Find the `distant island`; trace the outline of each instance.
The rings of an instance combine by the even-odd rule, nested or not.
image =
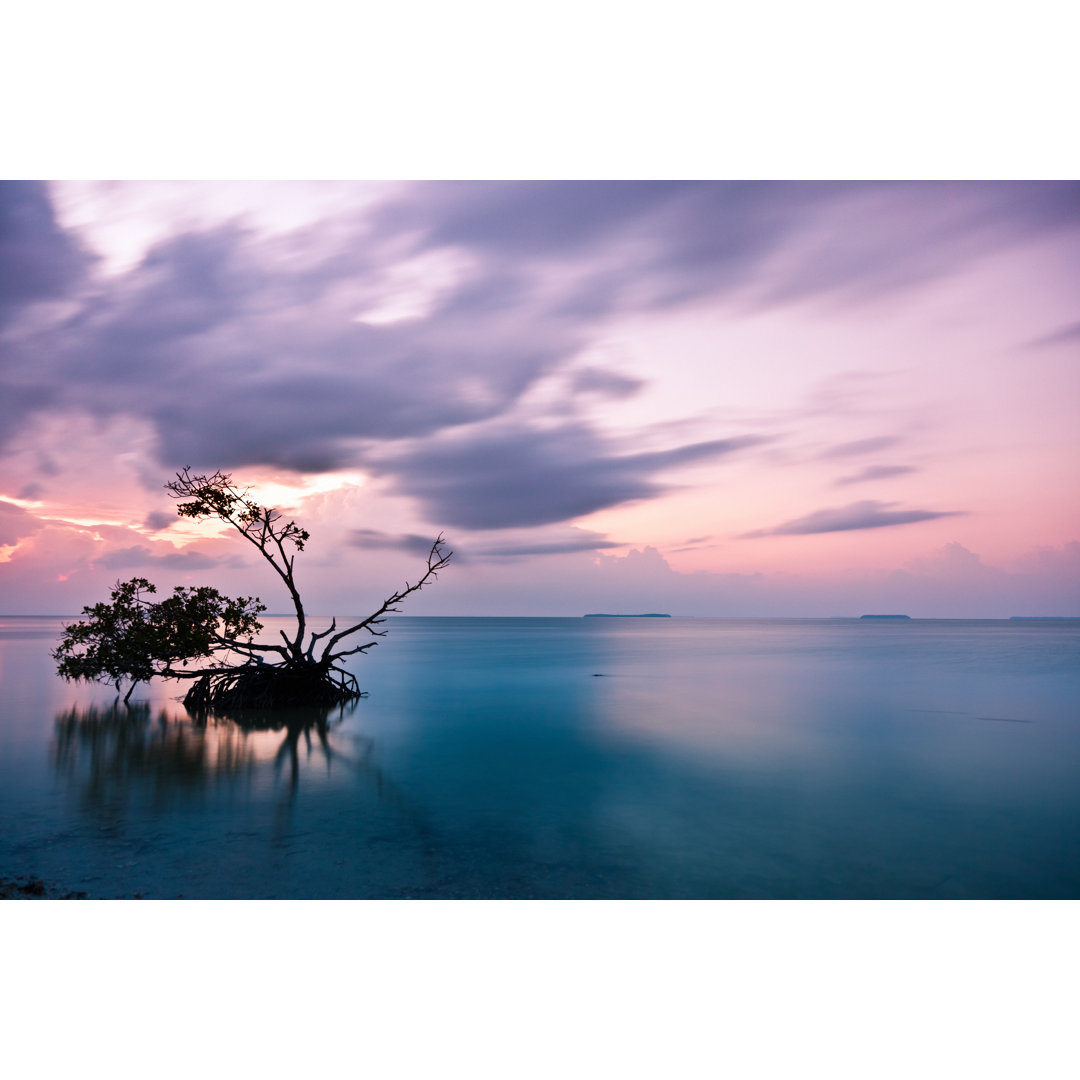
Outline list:
[[[1036,621],[1040,622],[1053,621],[1077,621],[1080,617],[1072,616],[1014,616],[1009,618],[1009,621]]]
[[[864,620],[909,620],[911,617],[905,614],[865,614],[859,617]]]
[[[601,613],[588,613],[583,617],[606,618],[671,618],[670,614],[664,613],[619,614]]]

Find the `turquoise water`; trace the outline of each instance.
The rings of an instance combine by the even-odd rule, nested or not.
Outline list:
[[[176,683],[139,687],[127,711],[106,687],[76,687],[56,679],[50,657],[62,619],[0,618],[0,875],[29,874],[98,896],[225,898],[1080,898],[1080,622],[632,619],[469,619],[400,617],[380,646],[353,666],[369,696],[338,713],[263,717],[253,729],[224,718],[196,724],[179,703]]]

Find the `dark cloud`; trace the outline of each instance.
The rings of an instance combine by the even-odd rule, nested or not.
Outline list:
[[[885,479],[913,473],[919,470],[911,466],[874,465],[865,468],[855,474],[837,479],[836,485],[841,486],[870,481]]]
[[[145,527],[154,531],[160,531],[168,528],[177,521],[177,517],[176,513],[170,513],[163,511],[152,511],[147,516],[144,523]]]
[[[58,224],[46,184],[34,181],[0,181],[0,327],[25,306],[42,301],[64,299],[81,283],[94,259],[72,235],[64,231]]]
[[[470,555],[494,558],[515,558],[519,557],[568,554],[607,549],[625,547],[623,543],[596,538],[592,539],[584,539],[531,543],[513,543],[472,549],[468,549]]]
[[[525,541],[477,546],[467,543],[453,546],[455,563],[460,564],[479,559],[509,559],[530,556],[570,554],[625,546],[617,542],[605,540],[601,535],[589,533],[579,538],[545,541]],[[417,534],[394,534],[372,529],[357,529],[350,532],[345,541],[350,546],[365,550],[393,550],[426,557],[431,548],[434,538]]]
[[[516,296],[497,276],[482,274],[443,304],[437,320],[417,320],[376,327],[355,321],[362,302],[348,300],[350,287],[361,292],[375,270],[330,231],[321,259],[292,265],[281,242],[261,240],[234,226],[186,234],[155,247],[138,267],[108,284],[80,314],[12,352],[22,370],[20,413],[30,405],[72,405],[101,415],[128,414],[150,419],[158,433],[161,464],[217,467],[270,464],[306,471],[325,471],[353,462],[355,440],[416,437],[502,415],[535,381],[568,360],[583,344],[582,332],[526,295]],[[475,293],[492,293],[482,304]]]
[[[455,561],[460,563],[476,559],[509,559],[526,556],[571,554],[626,546],[619,542],[607,540],[602,534],[574,528],[571,535],[542,538],[531,537],[523,540],[509,539],[497,544],[477,544],[470,542],[453,545]],[[427,556],[435,537],[416,534],[395,534],[373,529],[356,529],[349,533],[346,541],[350,546],[371,550],[395,550]]]
[[[426,444],[411,452],[372,462],[373,469],[393,478],[397,490],[421,500],[430,519],[479,530],[557,523],[625,502],[654,496],[664,489],[653,476],[673,467],[722,457],[764,441],[753,436],[702,442],[657,452],[617,455],[585,425],[568,425],[555,429],[510,428]]]
[[[67,299],[77,294],[94,260],[77,239],[59,226],[46,183],[31,181],[0,181],[0,332],[41,302]],[[19,358],[13,344],[0,340],[0,349],[4,362],[0,372],[0,444],[7,442],[28,419],[43,409],[60,403],[62,395],[47,375],[41,354],[29,354],[25,367],[17,362]]]
[[[436,537],[416,534],[391,534],[371,529],[358,529],[350,531],[346,539],[347,544],[356,548],[368,550],[396,550],[427,557]],[[461,563],[460,555],[455,551],[455,559]]]
[[[898,444],[902,440],[892,436],[880,436],[851,441],[836,445],[823,452],[821,456],[825,458],[840,458],[864,455],[874,453],[880,450],[890,448]]]
[[[60,403],[60,394],[56,388],[43,385],[33,385],[29,386],[14,384],[6,379],[0,370],[0,448],[10,441],[28,420],[42,410]],[[4,346],[0,341],[0,352]],[[20,377],[12,371],[16,378]]]
[[[963,511],[893,510],[889,508],[898,504],[864,500],[839,508],[823,509],[768,529],[757,530],[743,534],[743,538],[755,538],[777,535],[805,535],[844,531],[873,529],[913,523],[957,515]]]
[[[626,227],[636,227],[694,189],[696,184],[681,182],[547,182],[420,184],[385,209],[379,221],[383,228],[397,231],[405,224],[427,226],[427,243],[467,247],[517,257],[546,257],[580,253],[599,243],[611,243]]]

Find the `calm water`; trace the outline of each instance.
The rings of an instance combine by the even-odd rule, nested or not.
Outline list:
[[[261,730],[222,719],[199,725],[179,705],[177,683],[138,688],[133,710],[116,709],[107,687],[77,687],[57,680],[49,654],[63,620],[46,618],[0,618],[0,875],[32,874],[96,896],[227,898],[1080,898],[1080,623],[723,620],[465,619],[396,618],[384,643],[354,665],[370,695],[342,713],[264,718]],[[270,638],[287,621],[267,620]]]

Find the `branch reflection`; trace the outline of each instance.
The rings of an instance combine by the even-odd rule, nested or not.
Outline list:
[[[373,740],[353,733],[350,744],[358,749],[346,751],[331,744],[331,732],[356,709],[355,700],[336,707],[251,712],[230,716],[191,713],[161,708],[155,712],[146,704],[75,708],[60,713],[55,720],[53,761],[58,776],[80,787],[83,800],[94,808],[116,811],[132,800],[159,806],[196,799],[212,788],[249,785],[268,768],[278,780],[289,763],[285,797],[290,804],[296,797],[303,767],[320,757],[325,761],[328,776],[334,762],[371,776],[380,790],[384,787],[380,770],[372,763]]]
[[[255,850],[264,841],[289,855],[298,837],[310,848],[313,829],[329,830],[326,843],[332,843],[335,867],[351,860],[373,861],[383,849],[387,833],[401,836],[400,849],[419,855],[429,876],[441,841],[421,806],[387,776],[377,762],[375,741],[346,722],[361,703],[354,700],[330,707],[239,713],[235,715],[194,715],[178,705],[153,708],[146,704],[73,708],[56,715],[51,753],[56,775],[98,829],[91,837],[135,843],[140,857],[159,849],[181,858],[190,846],[212,849],[239,836]],[[129,838],[137,821],[141,830],[137,843]]]

